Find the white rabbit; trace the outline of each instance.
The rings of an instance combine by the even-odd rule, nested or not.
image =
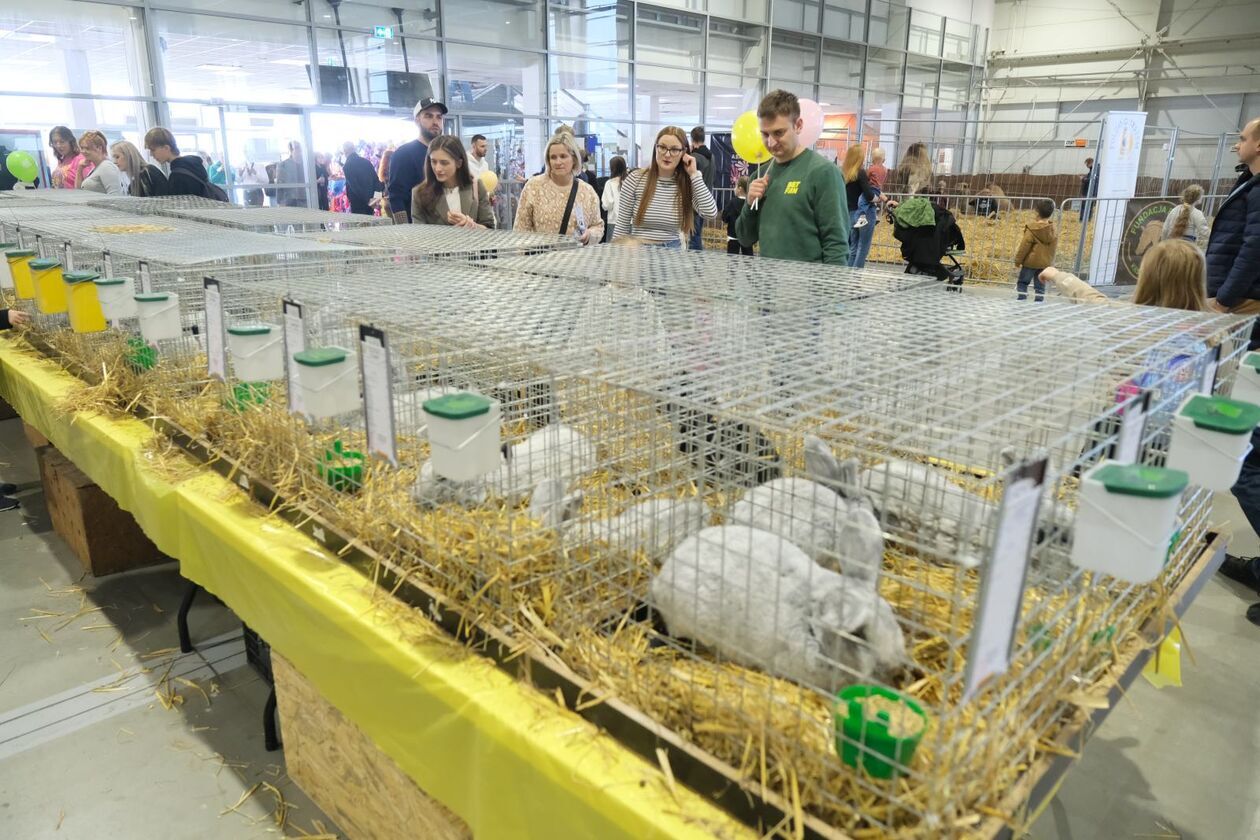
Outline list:
[[[595,444],[588,437],[566,425],[554,423],[537,430],[523,441],[505,449],[499,469],[483,478],[467,482],[450,481],[434,474],[431,461],[424,463],[412,491],[413,497],[417,502],[428,504],[451,502],[474,505],[484,503],[491,493],[514,506],[524,500],[534,488],[548,478],[560,478],[566,487],[596,466]]]
[[[860,484],[875,508],[890,527],[915,532],[921,541],[941,554],[952,558],[965,568],[973,568],[979,565],[987,549],[985,541],[998,513],[998,506],[989,500],[965,489],[951,480],[947,471],[927,464],[891,459],[861,473]],[[1057,485],[1057,475],[1048,472],[1039,512],[1038,540],[1047,535],[1047,528],[1053,528],[1057,539],[1065,539],[1071,528],[1071,512],[1054,503],[1054,489]],[[1002,469],[1009,468],[1017,460],[1014,451],[1008,447],[1001,452]]]
[[[806,470],[815,480],[796,477],[775,479],[753,489],[733,507],[729,518],[730,524],[745,525],[780,535],[805,551],[811,558],[824,567],[874,584],[882,567],[884,547],[882,531],[869,502],[857,492],[858,462],[852,459],[839,464],[825,442],[813,435],[805,437]],[[825,481],[842,491],[837,492],[819,481]]]
[[[581,493],[565,495],[562,479],[550,478],[536,487],[530,499],[529,515],[547,527],[561,528],[566,544],[587,544],[603,542],[613,548],[629,550],[642,549],[652,557],[658,557],[669,551],[677,542],[703,528],[708,514],[703,500],[662,497],[648,498],[633,504],[614,517],[578,517],[582,499]]]
[[[744,526],[708,527],[678,544],[649,586],[650,599],[673,636],[693,639],[736,662],[765,669],[770,673],[830,691],[851,682],[884,676],[907,663],[904,637],[890,605],[863,582],[856,582],[814,563],[804,552],[779,535]]]

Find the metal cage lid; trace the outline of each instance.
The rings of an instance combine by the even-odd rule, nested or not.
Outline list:
[[[227,332],[232,335],[243,336],[253,336],[270,334],[274,329],[273,325],[258,323],[246,324],[227,327]]]

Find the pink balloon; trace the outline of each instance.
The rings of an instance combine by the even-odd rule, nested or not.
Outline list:
[[[799,102],[803,126],[799,136],[799,142],[807,147],[812,147],[821,137],[824,121],[822,109],[817,102],[811,99],[801,98]]]

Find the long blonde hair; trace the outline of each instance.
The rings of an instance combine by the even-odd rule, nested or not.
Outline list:
[[[1133,303],[1192,311],[1206,311],[1206,265],[1202,252],[1189,241],[1178,239],[1170,239],[1159,243],[1146,252],[1141,264]]]
[[[1181,212],[1172,229],[1170,238],[1179,239],[1184,236],[1190,223],[1193,206],[1203,197],[1203,188],[1196,184],[1191,184],[1184,189],[1181,195],[1182,201]]]
[[[687,154],[688,143],[687,136],[680,127],[667,126],[659,132],[653,144],[651,158],[652,162],[647,171],[646,182],[633,221],[635,225],[642,225],[647,209],[654,197],[658,180],[660,176],[655,147],[663,136],[672,136],[682,144],[683,155]],[[672,176],[677,188],[677,204],[676,209],[679,215],[679,226],[684,235],[690,236],[694,228],[694,199],[691,179],[687,175],[680,156],[679,161]]]
[[[842,166],[842,174],[846,183],[850,183],[857,179],[860,170],[865,159],[864,151],[861,145],[851,145],[846,152]]]
[[[128,140],[120,140],[110,146],[110,153],[121,152],[125,165],[123,169],[128,178],[136,179],[145,166],[144,160],[136,146]]]

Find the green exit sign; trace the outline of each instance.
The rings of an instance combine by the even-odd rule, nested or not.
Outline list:
[[[379,25],[374,27],[374,37],[382,39],[392,39],[394,36],[394,30],[392,26],[381,26]]]

